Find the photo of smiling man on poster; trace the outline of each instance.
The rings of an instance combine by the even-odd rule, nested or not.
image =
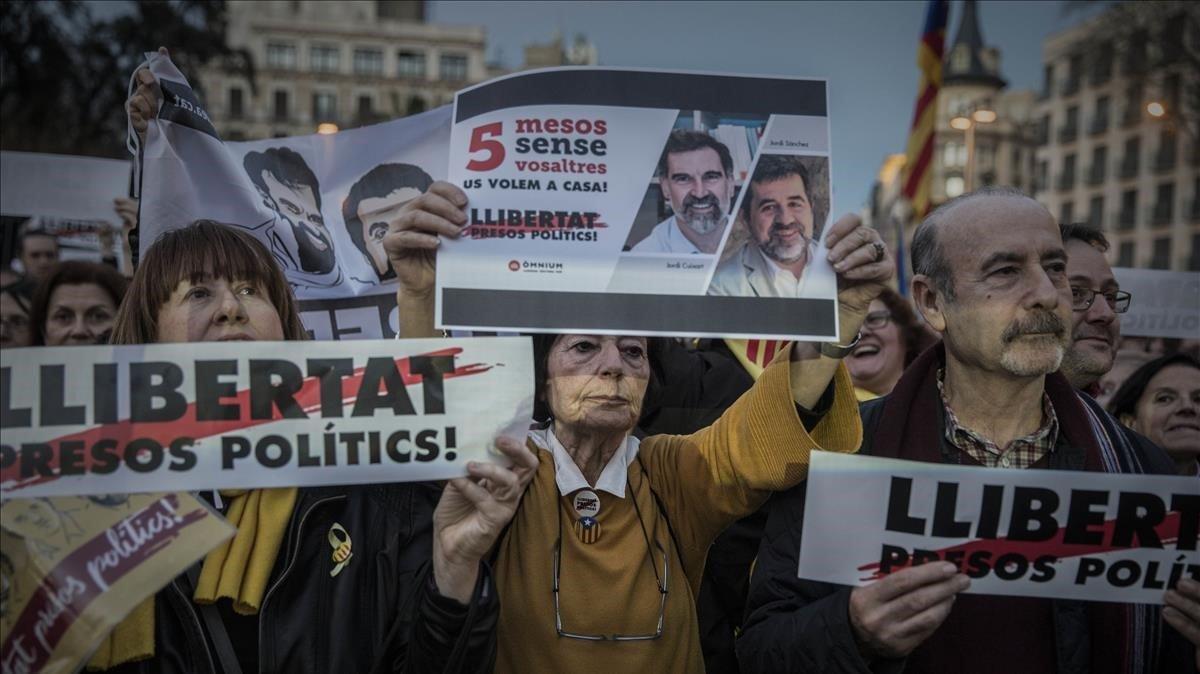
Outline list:
[[[771,297],[783,298],[812,296],[817,286],[826,287],[811,271],[821,235],[819,227],[828,211],[828,187],[813,178],[814,168],[824,162],[826,158],[785,155],[762,155],[759,160],[741,202],[741,211],[749,237],[743,246],[726,257],[716,270],[708,291],[708,295]],[[822,175],[828,174],[822,165]]]

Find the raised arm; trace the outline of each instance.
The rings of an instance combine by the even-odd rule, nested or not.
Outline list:
[[[827,257],[837,274],[840,336],[839,343],[844,345],[853,342],[856,338],[872,301],[877,298],[893,275],[894,264],[878,232],[864,225],[857,215],[849,214],[840,218],[831,228],[826,237]],[[813,409],[833,378],[840,360],[820,355],[817,344],[799,343],[792,350],[791,388],[795,402],[806,409]]]
[[[399,312],[399,337],[414,338],[439,336],[434,327],[434,296],[436,272],[436,256],[441,236],[457,238],[467,221],[465,210],[467,195],[459,188],[447,182],[439,181],[432,184],[427,192],[406,204],[397,218],[390,223],[383,244],[398,280],[397,301]]]

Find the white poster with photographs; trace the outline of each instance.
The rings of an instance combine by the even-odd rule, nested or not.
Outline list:
[[[545,69],[496,79],[460,92],[456,99],[448,169],[451,182],[462,185],[469,197],[467,229],[462,239],[444,242],[438,265],[438,325],[444,328],[544,332],[580,331],[656,335],[693,335],[779,339],[832,339],[837,337],[836,276],[820,250],[831,212],[829,118],[825,80],[599,68]]]
[[[149,67],[162,88],[163,98],[157,118],[151,121],[141,159],[140,247],[145,250],[161,232],[186,225],[201,218],[245,228],[264,243],[281,266],[300,301],[304,324],[315,339],[393,338],[397,329],[395,276],[382,247],[382,237],[401,207],[446,174],[446,149],[449,143],[449,108],[329,135],[311,135],[246,142],[223,142],[187,82],[166,56],[148,53]]]

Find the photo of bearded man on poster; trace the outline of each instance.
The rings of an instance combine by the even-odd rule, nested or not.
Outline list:
[[[301,155],[288,147],[275,147],[261,152],[253,151],[246,154],[243,160],[243,167],[263,199],[263,204],[278,216],[265,233],[273,253],[285,269],[311,274],[325,275],[335,271],[337,267],[334,245],[321,213],[321,194],[318,180]],[[339,272],[332,283],[324,282],[319,285],[336,285],[342,281]]]

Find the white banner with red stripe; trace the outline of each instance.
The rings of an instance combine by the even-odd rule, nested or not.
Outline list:
[[[1162,604],[1164,592],[1185,577],[1200,581],[1200,485],[1194,476],[1137,475],[1034,469],[1023,470],[937,464],[814,451],[808,476],[799,567],[799,577],[846,585],[866,585],[897,571],[928,562],[950,561],[972,580],[968,593],[1153,604]]]
[[[0,356],[0,498],[440,480],[465,475],[467,462],[496,460],[489,450],[498,434],[524,440],[532,412],[533,370],[530,339],[515,337],[443,340],[368,340],[349,342],[255,342],[7,349]]]

